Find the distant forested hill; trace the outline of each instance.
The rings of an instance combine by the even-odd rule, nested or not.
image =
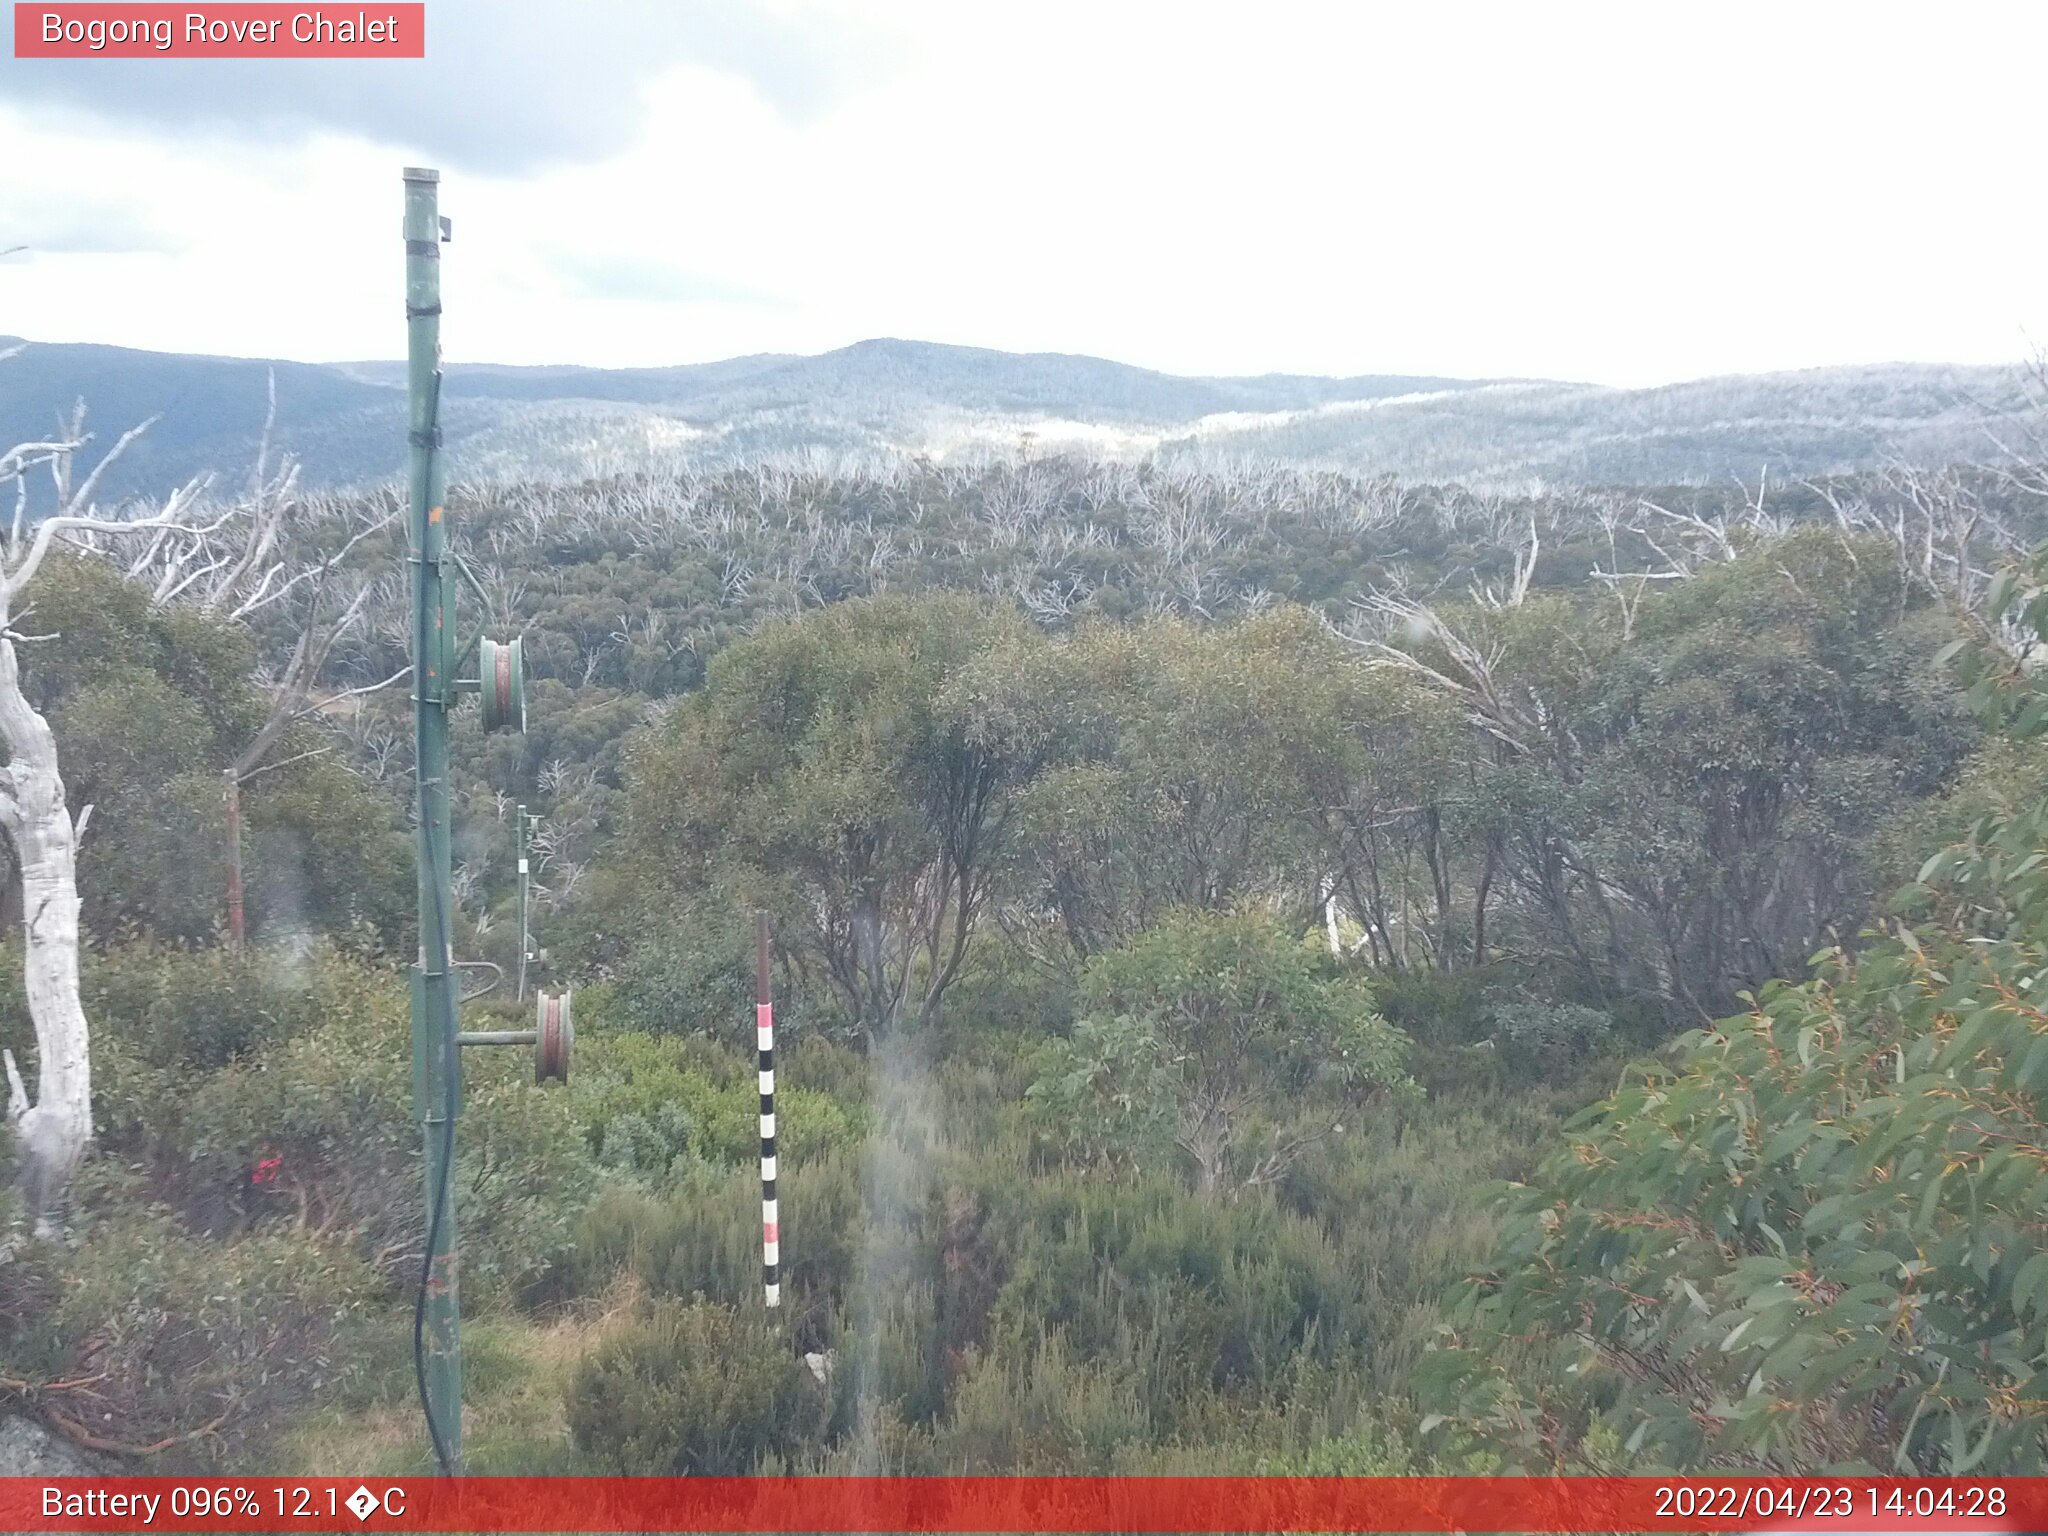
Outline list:
[[[1894,364],[1712,379],[1641,391],[1547,381],[1480,381],[1418,376],[1183,378],[1080,355],[1024,354],[883,339],[812,357],[759,355],[673,368],[601,369],[452,364],[447,378],[446,427],[458,478],[586,477],[688,464],[703,467],[811,451],[955,458],[1072,448],[1100,457],[1211,461],[1263,458],[1303,467],[1502,486],[1701,482],[1855,471],[1893,455],[1932,465],[1986,453],[1985,423],[2017,404],[2016,383],[2006,370]],[[101,346],[32,343],[0,369],[0,431],[21,439],[47,433],[58,411],[83,398],[103,438],[160,414],[110,490],[157,493],[194,473],[238,474],[261,429],[269,370],[276,368],[279,443],[302,456],[308,484],[342,486],[381,481],[397,472],[402,440],[402,366],[392,362],[314,364],[154,353]]]

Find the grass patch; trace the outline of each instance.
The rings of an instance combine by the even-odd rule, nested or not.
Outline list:
[[[635,1281],[623,1275],[606,1293],[537,1317],[501,1313],[464,1321],[464,1470],[477,1475],[570,1475],[586,1470],[572,1446],[565,1411],[565,1390],[583,1356],[631,1315],[640,1295]],[[415,1475],[433,1469],[411,1361],[411,1311],[393,1314],[374,1346],[378,1356],[351,1399],[307,1414],[282,1438],[281,1475],[330,1476]]]

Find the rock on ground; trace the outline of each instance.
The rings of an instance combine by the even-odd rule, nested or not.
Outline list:
[[[91,1458],[32,1420],[17,1416],[0,1416],[0,1477],[70,1477],[95,1475],[102,1470]]]

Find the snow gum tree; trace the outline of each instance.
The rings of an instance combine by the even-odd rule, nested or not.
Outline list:
[[[55,541],[118,537],[142,531],[188,530],[180,520],[197,499],[201,486],[189,483],[151,515],[114,519],[96,515],[94,498],[106,470],[148,423],[125,434],[80,485],[71,482],[75,457],[84,440],[81,410],[54,440],[16,445],[0,454],[0,488],[15,487],[12,521],[0,550],[0,739],[8,758],[0,773],[0,825],[14,846],[21,881],[25,988],[36,1041],[36,1090],[32,1097],[12,1052],[0,1053],[7,1081],[7,1120],[13,1131],[24,1196],[39,1233],[44,1233],[93,1137],[89,1031],[80,995],[78,957],[80,934],[76,855],[92,807],[73,815],[67,800],[53,732],[22,688],[22,647],[44,637],[16,628],[29,619],[31,587]],[[30,477],[45,469],[55,490],[54,510],[38,519],[30,516]]]

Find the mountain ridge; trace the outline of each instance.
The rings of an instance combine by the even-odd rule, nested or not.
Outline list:
[[[1856,470],[1892,457],[1927,463],[1982,455],[1986,420],[2024,404],[2012,370],[1881,362],[1716,377],[1643,388],[1543,379],[1397,374],[1204,376],[1171,374],[1078,353],[1021,353],[879,336],[816,355],[769,353],[640,369],[454,362],[444,377],[444,424],[457,477],[586,476],[807,452],[954,457],[1062,449],[1120,457],[1274,459],[1297,466],[1479,484],[1664,483]],[[0,430],[19,440],[44,435],[55,413],[82,397],[107,434],[157,415],[110,490],[155,495],[199,471],[235,475],[255,451],[274,370],[278,405],[276,444],[299,454],[308,486],[339,487],[386,481],[402,468],[404,364],[380,359],[321,363],[146,351],[99,344],[0,340],[23,350],[0,367]]]

